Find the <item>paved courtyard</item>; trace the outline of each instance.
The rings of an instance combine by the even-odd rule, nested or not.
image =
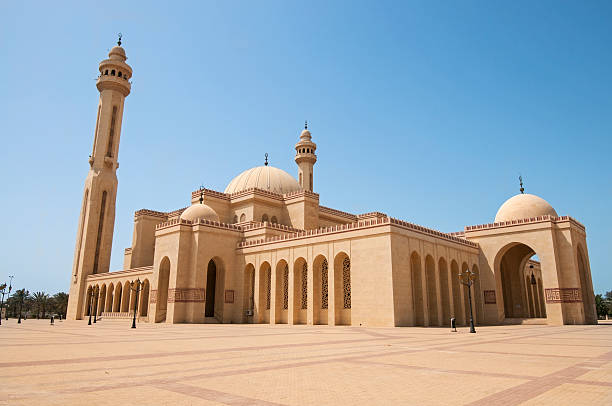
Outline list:
[[[574,405],[612,404],[612,325],[550,327],[537,325],[480,327],[477,334],[471,334],[463,327],[455,334],[444,328],[372,328],[245,325],[159,325],[139,324],[136,330],[130,329],[130,321],[105,320],[89,327],[86,321],[64,321],[50,327],[49,321],[28,320],[18,326],[14,320],[3,321],[0,330],[1,359],[0,366],[0,405],[335,405],[372,404],[457,405]]]

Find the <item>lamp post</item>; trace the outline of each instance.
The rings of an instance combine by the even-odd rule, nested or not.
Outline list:
[[[141,287],[141,283],[139,279],[139,277],[136,281],[132,281],[130,284],[130,288],[136,292],[134,307],[133,319],[131,328],[136,328],[136,316],[138,308],[138,304],[139,292]]]
[[[0,301],[0,326],[2,323],[2,313],[4,297],[6,292],[5,291],[7,286],[5,282],[4,284],[0,285],[0,293],[2,294],[2,298]]]
[[[9,289],[7,295],[8,295],[7,299],[8,301],[8,297],[10,297],[10,295],[12,288],[12,279],[15,277],[9,275],[9,280],[10,278],[9,285]],[[8,320],[8,308],[7,306],[7,310],[5,314],[5,320],[9,321]],[[1,313],[0,316],[1,318]]]
[[[99,292],[99,286],[95,285],[97,286],[93,289],[93,296],[96,298],[94,304],[94,314],[93,323],[95,324],[97,320],[97,310],[99,298],[98,296]]]
[[[474,327],[473,316],[472,304],[471,293],[471,287],[478,275],[466,268],[466,270],[460,273],[459,276],[460,282],[467,287],[468,291],[468,296],[470,315],[470,333],[477,333]]]

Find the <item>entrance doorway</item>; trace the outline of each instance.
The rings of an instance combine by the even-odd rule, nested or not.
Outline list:
[[[503,255],[500,261],[500,273],[502,285],[502,291],[504,310],[504,315],[506,319],[522,318],[546,318],[546,313],[542,282],[542,273],[538,259],[534,250],[530,247],[522,243],[518,243],[511,246]]]
[[[216,265],[212,258],[209,262],[207,272],[206,292],[205,307],[205,317],[214,317],[215,305],[216,278]]]

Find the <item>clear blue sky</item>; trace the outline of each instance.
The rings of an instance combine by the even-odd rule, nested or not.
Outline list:
[[[138,209],[172,210],[188,205],[190,192],[201,185],[221,191],[238,172],[263,163],[263,154],[268,151],[272,164],[296,175],[293,147],[307,118],[319,153],[314,185],[323,205],[355,213],[376,211],[443,231],[457,231],[468,225],[491,222],[499,206],[518,191],[517,176],[522,172],[527,190],[548,200],[560,215],[571,215],[586,225],[595,291],[612,290],[610,259],[612,243],[610,152],[612,148],[612,1],[467,1],[457,2],[289,1],[165,2],[157,7],[145,2],[2,2],[0,6],[0,179],[3,190],[0,207],[3,213],[0,282],[13,273],[15,286],[54,292],[68,289],[84,180],[88,170],[98,98],[95,82],[98,65],[122,31],[129,62],[134,70],[132,94],[127,98],[119,157],[119,185],[112,262],[113,271],[122,267],[123,249],[131,245],[133,212]]]

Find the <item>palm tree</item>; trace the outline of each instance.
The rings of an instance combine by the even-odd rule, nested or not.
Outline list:
[[[63,292],[59,292],[54,295],[52,299],[53,307],[55,312],[61,315],[62,315],[64,319],[66,314],[67,309],[68,299],[69,295],[67,293]]]
[[[40,292],[36,292],[34,293],[32,298],[34,303],[36,307],[36,313],[38,319],[40,317],[45,318],[46,310],[46,308],[49,302],[49,295],[41,291]]]
[[[21,315],[23,310],[23,306],[28,304],[26,303],[30,301],[30,297],[28,291],[24,289],[19,289],[21,290],[16,290],[12,297],[14,298],[19,309],[19,318],[21,318]]]

